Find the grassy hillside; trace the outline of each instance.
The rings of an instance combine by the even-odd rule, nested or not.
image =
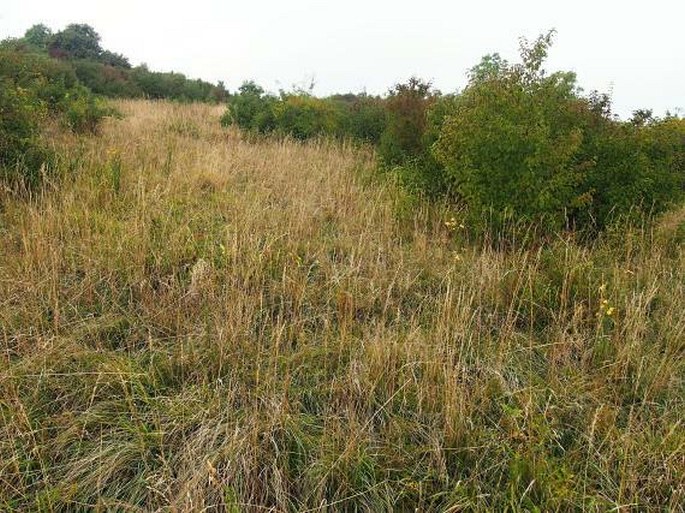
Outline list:
[[[682,511],[685,498],[685,288],[684,211],[672,213],[654,228],[607,234],[588,248],[561,236],[525,250],[468,241],[458,212],[418,203],[375,174],[371,151],[324,142],[250,141],[220,126],[221,107],[126,101],[115,103],[124,119],[107,119],[99,136],[77,136],[56,130],[49,137],[61,159],[43,191],[28,200],[0,188],[0,507],[10,511],[506,511]]]

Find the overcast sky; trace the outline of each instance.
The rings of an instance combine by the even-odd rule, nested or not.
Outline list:
[[[488,53],[497,52],[509,60],[516,60],[519,35],[531,39],[553,27],[558,33],[546,67],[550,70],[572,70],[577,73],[579,85],[587,91],[595,89],[612,94],[615,111],[624,117],[636,108],[653,108],[657,114],[685,107],[685,0],[581,0],[560,2],[552,0],[451,1],[425,0],[349,0],[334,2],[307,0],[225,0],[161,1],[121,0],[104,2],[93,0],[2,0],[0,7],[0,38],[21,36],[29,26],[41,22],[57,30],[72,22],[92,24],[102,37],[103,47],[127,55],[133,64],[146,63],[154,70],[182,72],[191,77],[225,82],[232,91],[245,79],[253,79],[273,91],[315,79],[315,94],[366,90],[370,93],[384,93],[394,83],[415,75],[431,80],[443,93],[464,88],[466,71]]]

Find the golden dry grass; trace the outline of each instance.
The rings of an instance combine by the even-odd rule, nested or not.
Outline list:
[[[328,142],[250,141],[219,127],[220,109],[208,106],[130,101],[117,103],[125,118],[108,121],[99,137],[76,138],[54,131],[51,141],[62,156],[55,177],[30,201],[0,190],[0,509],[22,511],[491,511],[609,511],[682,510],[685,498],[684,357],[685,348],[685,260],[682,212],[671,214],[658,230],[631,230],[587,248],[564,238],[537,248],[499,250],[467,242],[446,207],[413,200],[375,173],[371,151]]]

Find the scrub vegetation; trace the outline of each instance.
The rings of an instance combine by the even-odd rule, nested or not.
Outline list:
[[[685,291],[684,124],[676,115],[658,119],[641,110],[629,121],[616,120],[604,95],[580,95],[571,75],[542,72],[550,35],[523,46],[520,65],[491,56],[473,69],[467,89],[447,96],[417,78],[396,86],[384,97],[344,94],[322,100],[302,91],[272,95],[247,82],[225,105],[144,99],[104,99],[73,75],[71,60],[7,49],[0,53],[2,115],[0,184],[0,511],[683,511],[685,499]],[[97,110],[92,125],[71,122],[71,109]]]

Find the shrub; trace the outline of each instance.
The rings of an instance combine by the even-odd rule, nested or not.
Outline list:
[[[14,50],[0,50],[0,75],[10,81],[13,87],[20,88],[30,91],[35,95],[35,100],[44,103],[49,112],[54,114],[60,112],[66,92],[78,85],[78,80],[72,68],[68,64],[60,62],[43,55]]]
[[[340,107],[343,117],[341,121],[341,132],[350,138],[376,145],[380,142],[381,137],[386,128],[386,113],[384,102],[381,98],[369,96],[365,94],[360,95],[349,95],[349,101],[343,101],[341,97],[332,97],[331,100],[336,102]]]
[[[21,93],[20,97],[44,113],[56,116],[64,116],[67,125],[77,132],[94,132],[97,124],[104,116],[113,112],[105,106],[103,102],[94,96],[88,88],[81,85],[72,67],[65,63],[37,54],[13,51],[0,51],[0,75],[10,87]]]
[[[337,136],[342,135],[342,122],[343,116],[340,108],[333,102],[329,100],[316,98],[308,94],[301,93],[297,94],[282,94],[281,101],[275,103],[273,110],[276,128],[282,135],[289,135],[299,140],[306,140],[320,135]]]
[[[220,97],[225,93],[225,89],[201,80],[191,80],[181,73],[169,72],[152,72],[144,64],[135,68],[129,72],[126,70],[132,84],[131,90],[135,96],[141,95],[153,99],[171,99],[183,101],[203,101],[212,102],[216,97]]]
[[[43,146],[39,138],[41,125],[48,116],[60,119],[75,132],[95,132],[101,119],[113,113],[101,100],[97,98],[86,88],[80,85],[70,66],[41,55],[11,50],[0,50],[0,163],[2,180],[30,186],[38,185],[41,167],[50,154]]]
[[[115,112],[110,108],[100,99],[91,94],[86,88],[80,87],[67,94],[65,98],[64,115],[65,123],[74,133],[88,133],[93,134],[97,133],[101,121],[104,117],[112,115]]]
[[[453,100],[455,96],[444,96],[438,91],[434,90],[429,82],[414,77],[404,84],[397,84],[390,92],[389,97],[385,100],[386,122],[385,128],[379,140],[378,153],[382,163],[386,167],[392,168],[399,178],[401,183],[412,192],[423,194],[433,197],[449,193],[449,185],[445,179],[443,167],[431,153],[431,148],[439,133],[446,112],[446,108]]]
[[[590,229],[602,228],[614,219],[632,212],[660,212],[679,196],[682,188],[682,173],[674,169],[678,143],[677,130],[622,123],[611,118],[608,99],[597,95],[587,98],[580,96],[573,73],[555,73],[547,76],[542,66],[552,40],[552,31],[531,45],[523,41],[521,47],[522,64],[511,65],[496,55],[487,57],[471,71],[469,85],[450,107],[432,152],[444,169],[446,179],[469,206],[473,225],[486,216],[496,228],[509,220],[530,221],[548,230],[558,230],[568,226]]]
[[[104,50],[99,54],[98,60],[103,64],[111,67],[115,67],[127,69],[131,69],[131,65],[127,57],[119,53],[112,52],[108,50]]]
[[[379,152],[380,157],[386,164],[393,165],[403,164],[409,160],[424,157],[428,151],[424,139],[428,125],[428,119],[427,114],[430,107],[436,100],[438,93],[432,89],[432,85],[413,76],[407,83],[395,85],[386,101],[386,107],[387,119],[385,129],[380,139]]]
[[[49,44],[53,36],[51,29],[43,24],[36,24],[29,28],[25,33],[23,39],[27,44],[39,51],[46,51]]]
[[[385,127],[386,117],[384,105],[381,99],[363,95],[346,94],[323,98],[314,97],[310,92],[300,89],[290,92],[281,91],[279,98],[266,93],[263,88],[250,81],[241,86],[238,93],[230,98],[228,108],[220,120],[223,127],[235,124],[242,129],[263,134],[272,133],[304,140],[319,136],[344,137],[372,143],[378,142]]]
[[[40,167],[45,159],[47,154],[40,144],[38,138],[39,121],[45,114],[44,106],[31,91],[14,85],[11,80],[5,77],[0,77],[0,179],[6,182],[15,183],[20,181],[25,182],[27,186],[35,185],[38,180]]]
[[[601,229],[614,220],[660,213],[681,198],[685,181],[685,125],[682,119],[656,120],[649,124],[642,126],[629,123],[607,122],[601,125],[601,130],[585,130],[585,154],[596,163],[589,171],[584,189],[590,200],[586,208],[578,214],[582,225],[591,225]]]
[[[81,83],[95,93],[110,97],[139,97],[143,96],[143,91],[132,81],[130,71],[124,68],[107,65],[98,62],[85,60],[80,60],[72,63],[76,75]]]
[[[321,135],[336,136],[343,135],[344,107],[338,103],[329,99],[318,99],[302,91],[291,93],[282,92],[280,98],[265,93],[264,89],[253,82],[246,82],[239,89],[239,94],[231,96],[228,109],[222,117],[221,122],[224,127],[235,123],[241,129],[263,134],[275,132],[281,135],[291,136],[299,140],[304,140]]]
[[[222,117],[221,122],[223,126],[228,126],[234,123],[242,129],[263,133],[271,132],[275,127],[275,122],[273,110],[273,105],[276,101],[275,97],[265,94],[265,90],[250,80],[242,84],[237,95],[233,95],[230,99],[228,109]]]

